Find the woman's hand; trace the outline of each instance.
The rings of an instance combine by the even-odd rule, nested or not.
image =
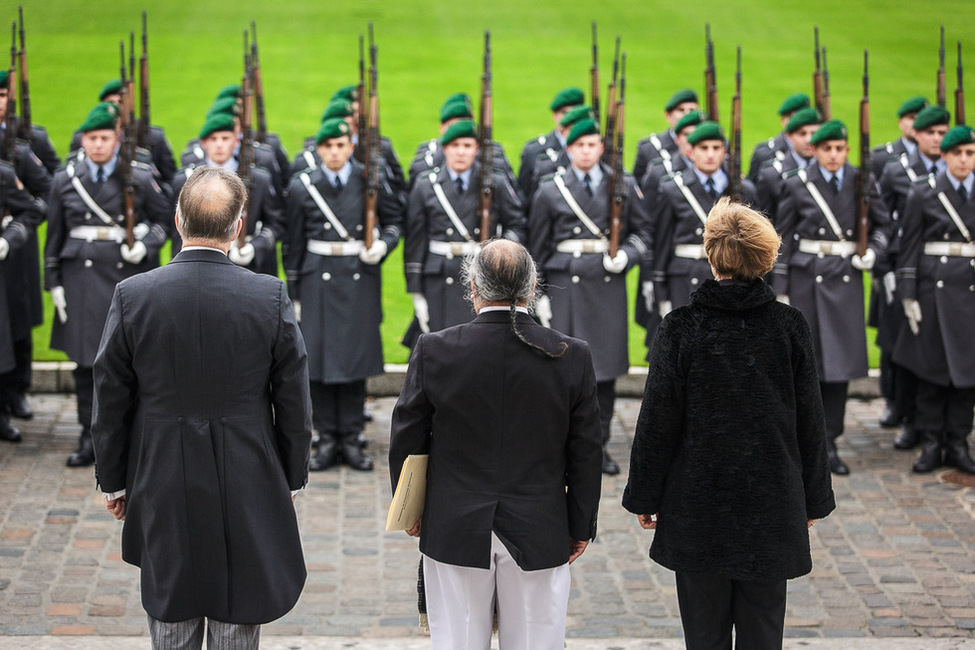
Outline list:
[[[643,529],[655,529],[657,525],[657,515],[642,514],[637,516],[640,524]]]
[[[419,518],[413,525],[413,526],[405,531],[409,536],[414,537],[420,537],[421,524],[422,518]]]

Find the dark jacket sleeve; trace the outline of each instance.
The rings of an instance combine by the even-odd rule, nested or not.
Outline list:
[[[19,248],[27,242],[31,231],[42,221],[44,206],[43,202],[35,199],[25,188],[9,165],[4,165],[0,174],[0,210],[9,213],[13,220],[3,231],[2,238],[7,240],[10,249],[14,250]]]
[[[282,261],[287,280],[289,296],[293,299],[297,299],[299,295],[299,280],[301,268],[306,249],[305,228],[305,201],[308,193],[297,175],[290,182],[286,199],[285,212],[286,233],[282,243]]]
[[[405,376],[404,385],[392,412],[389,457],[389,468],[392,494],[395,491],[404,462],[409,455],[429,453],[432,428],[433,407],[425,394],[423,382],[423,347],[426,337],[421,335],[417,341]]]
[[[503,237],[519,243],[525,244],[527,240],[527,220],[525,214],[525,207],[521,196],[503,175],[495,173],[493,177],[495,190],[495,199],[493,207],[495,218],[501,225],[503,229]]]
[[[905,206],[904,213],[899,220],[902,230],[900,241],[900,250],[897,261],[896,270],[896,282],[898,299],[918,299],[917,282],[917,271],[923,247],[924,205],[929,193],[926,185],[915,185],[908,194]]]
[[[271,395],[275,419],[274,428],[277,445],[290,489],[295,490],[304,486],[307,481],[311,438],[311,405],[305,344],[295,317],[293,306],[287,295],[285,287],[282,282],[279,287],[279,317],[278,330],[272,350],[273,364],[271,370]]]
[[[590,349],[586,346],[581,389],[570,410],[567,450],[566,481],[566,500],[570,538],[577,540],[590,540],[596,537],[597,515],[601,486],[601,461],[602,457],[601,430],[595,378]]]
[[[55,176],[47,202],[48,208],[48,224],[44,249],[44,288],[48,290],[62,284],[60,268],[60,255],[67,237],[67,229],[63,216],[62,193],[58,188],[68,182],[65,172],[61,171]]]

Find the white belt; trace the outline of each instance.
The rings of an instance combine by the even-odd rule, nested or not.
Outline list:
[[[606,253],[609,249],[609,241],[605,239],[570,239],[557,243],[556,247],[556,251],[564,253]]]
[[[925,242],[923,249],[924,255],[941,256],[975,257],[975,243],[957,242]]]
[[[472,255],[478,250],[478,243],[473,241],[456,242],[430,241],[428,249],[431,253],[448,257],[459,257]]]
[[[799,241],[799,251],[810,254],[820,254],[843,257],[846,258],[856,253],[856,243],[851,241],[828,241],[801,239]]]
[[[347,241],[336,241],[336,242],[317,240],[308,240],[306,246],[306,250],[311,253],[322,256],[356,256],[364,249],[363,242],[359,240]]]
[[[706,259],[706,255],[704,247],[702,244],[680,244],[675,245],[674,254],[677,257],[689,259]]]
[[[125,240],[126,234],[126,230],[118,226],[75,226],[69,230],[70,237],[89,241],[112,241],[119,243]]]

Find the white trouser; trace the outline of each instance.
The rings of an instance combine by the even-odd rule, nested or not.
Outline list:
[[[570,581],[569,563],[550,569],[525,571],[520,568],[497,536],[492,532],[491,563],[488,569],[465,567],[441,563],[423,555],[424,582],[428,617],[434,650],[486,650],[490,649],[495,601],[497,605],[500,650],[563,650]]]

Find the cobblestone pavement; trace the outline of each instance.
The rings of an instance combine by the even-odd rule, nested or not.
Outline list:
[[[944,474],[913,476],[909,470],[914,454],[892,450],[893,431],[876,426],[881,401],[850,401],[840,451],[853,473],[833,480],[839,509],[812,529],[813,572],[790,583],[786,625],[789,648],[975,648],[975,492],[946,482]],[[67,469],[63,462],[76,443],[74,402],[71,396],[39,395],[31,399],[37,415],[31,422],[13,421],[25,434],[21,444],[0,443],[0,647],[55,648],[147,648],[145,616],[140,604],[137,569],[120,561],[120,524],[109,517],[95,488],[92,469]],[[367,430],[370,454],[377,460],[377,471],[359,474],[346,468],[313,474],[297,505],[309,574],[302,597],[291,614],[264,628],[265,648],[429,648],[417,631],[415,611],[416,541],[402,534],[382,531],[389,498],[389,473],[385,462],[392,398],[370,401],[376,420]],[[611,451],[625,469],[621,476],[604,478],[598,539],[572,568],[573,586],[568,615],[568,649],[682,648],[673,574],[649,561],[646,554],[652,536],[618,505],[625,482],[628,449],[640,402],[623,398],[618,405]]]

